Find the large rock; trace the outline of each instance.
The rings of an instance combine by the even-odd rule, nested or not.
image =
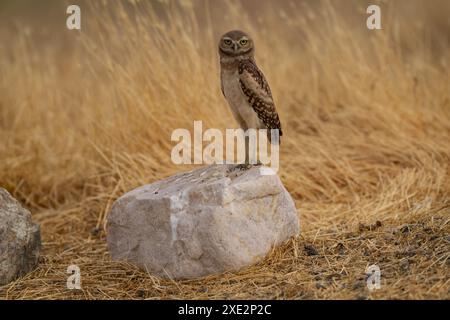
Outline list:
[[[177,279],[193,278],[238,269],[261,260],[272,247],[299,233],[299,223],[296,209],[292,199],[277,175],[266,175],[261,173],[269,168],[255,167],[243,171],[233,165],[215,165],[176,175],[161,181],[138,188],[124,195],[114,203],[108,218],[107,231],[107,243],[110,254],[114,260],[123,260],[133,263],[155,275]]]
[[[32,222],[30,212],[22,207],[20,203],[13,198],[5,189],[0,188],[0,285],[4,285],[34,269],[37,265],[41,246],[39,225]]]

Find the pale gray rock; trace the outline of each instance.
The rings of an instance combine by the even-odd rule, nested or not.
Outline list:
[[[292,236],[299,235],[299,221],[294,202],[276,174],[272,175],[264,175],[271,169],[262,167],[253,167],[247,170],[241,170],[233,165],[214,165],[170,177],[152,184],[142,186],[120,197],[113,205],[108,217],[107,230],[107,246],[112,259],[130,262],[155,275],[165,278],[182,279],[193,278],[230,271],[237,270],[262,260],[274,245],[278,245]]]
[[[27,210],[4,189],[0,187],[0,285],[4,285],[33,270],[37,265],[41,246],[39,225],[32,222],[30,212]]]

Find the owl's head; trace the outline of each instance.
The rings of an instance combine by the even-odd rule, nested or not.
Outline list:
[[[253,57],[254,51],[254,45],[253,41],[245,32],[238,30],[235,30],[228,32],[221,37],[218,48],[221,57],[238,57],[242,56],[249,57]]]

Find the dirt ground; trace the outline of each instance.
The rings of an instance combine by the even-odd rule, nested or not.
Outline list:
[[[0,299],[446,299],[450,299],[450,41],[449,2],[437,0],[431,5],[425,1],[374,2],[381,5],[383,30],[367,31],[365,1],[216,1],[81,1],[82,31],[68,31],[65,26],[65,1],[48,1],[39,8],[31,1],[1,2],[0,15],[0,184],[27,207],[41,226],[43,249],[37,270],[0,288]],[[244,270],[187,281],[161,280],[126,263],[112,262],[106,249],[105,224],[112,202],[127,190],[194,167],[174,165],[171,161],[171,132],[177,128],[192,129],[194,120],[203,120],[204,129],[237,127],[220,92],[216,43],[223,32],[239,27],[255,37],[257,61],[269,81],[283,127],[279,176],[297,205],[302,234],[273,250],[263,261]],[[67,290],[68,265],[80,266],[82,290]],[[366,268],[377,264],[381,273],[380,289],[368,290]]]

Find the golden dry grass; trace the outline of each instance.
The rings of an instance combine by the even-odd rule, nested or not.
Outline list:
[[[368,31],[365,27],[365,3],[358,1],[267,1],[226,2],[200,1],[114,1],[82,2],[82,32],[65,30],[65,2],[50,2],[33,16],[4,7],[0,31],[0,183],[32,211],[33,217],[42,226],[43,254],[37,270],[0,289],[0,299],[179,299],[258,298],[267,299],[322,299],[389,298],[450,299],[450,200],[449,162],[450,158],[450,43],[449,2],[403,1],[381,2],[383,13],[383,31]],[[190,167],[174,166],[170,160],[170,133],[177,128],[192,128],[193,120],[203,120],[206,127],[227,128],[234,122],[220,93],[216,43],[222,33],[233,28],[246,29],[256,40],[258,61],[269,80],[284,127],[280,174],[282,181],[295,200],[301,221],[302,235],[273,250],[263,262],[239,272],[188,281],[161,280],[124,263],[111,262],[106,250],[104,225],[111,203],[121,194],[141,184],[152,182]],[[366,266],[378,264],[382,273],[382,289],[371,292],[365,286]],[[73,263],[81,267],[82,291],[66,290],[67,267]]]

